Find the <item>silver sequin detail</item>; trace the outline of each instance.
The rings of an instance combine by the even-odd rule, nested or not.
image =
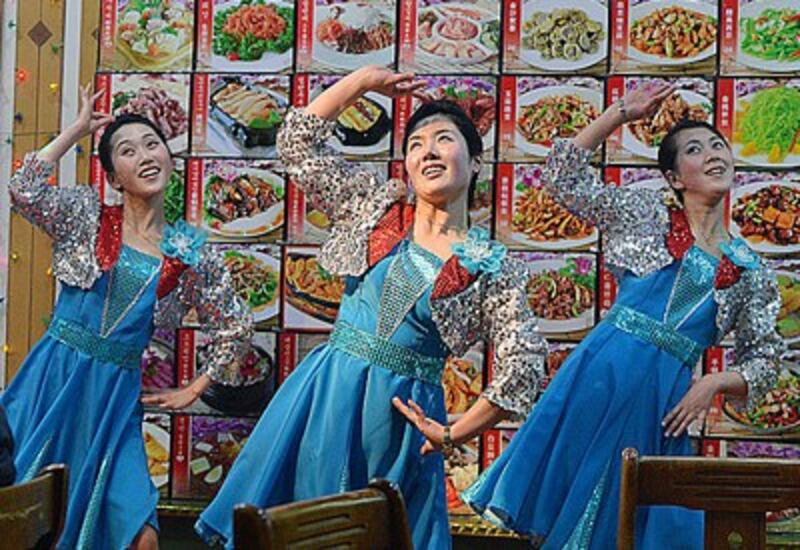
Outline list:
[[[332,222],[331,235],[323,245],[317,259],[325,269],[335,274],[359,276],[368,270],[368,239],[371,232],[391,204],[402,198],[408,198],[406,185],[402,181],[393,179],[384,182],[372,171],[357,168],[352,164],[347,162],[326,143],[335,127],[335,122],[294,108],[289,111],[278,135],[277,144],[280,157],[286,167],[287,173],[304,192],[310,203],[328,215]]]
[[[718,307],[716,323],[722,337],[731,330],[735,330],[735,354],[736,360],[731,370],[740,373],[748,384],[747,408],[755,407],[764,396],[776,383],[778,374],[779,360],[786,348],[785,344],[774,328],[781,303],[777,280],[774,272],[762,264],[757,269],[745,270],[737,283],[725,289],[715,290],[715,297]]]
[[[88,289],[100,275],[95,254],[96,239],[99,226],[100,202],[98,193],[90,185],[54,186],[47,183],[54,170],[54,164],[40,160],[35,153],[29,153],[25,158],[21,168],[16,171],[8,184],[12,209],[22,215],[33,224],[47,232],[53,239],[53,272],[58,280],[68,285]]]
[[[463,355],[473,343],[480,339],[490,341],[494,347],[492,381],[481,396],[506,410],[514,413],[517,418],[522,419],[530,412],[541,390],[540,385],[545,376],[545,359],[548,351],[546,342],[537,331],[536,319],[528,303],[525,287],[530,275],[526,266],[522,261],[506,256],[499,274],[494,275],[482,274],[463,292],[430,301],[434,320],[444,341],[454,356]]]
[[[441,384],[441,377],[445,362],[445,358],[428,356],[418,353],[411,349],[358,329],[340,320],[334,326],[330,339],[330,344],[337,349],[352,356],[360,358],[368,362],[401,375],[417,379],[437,386]]]
[[[590,163],[593,152],[576,146],[571,140],[560,139],[555,141],[547,160],[543,176],[545,187],[555,200],[574,214],[597,226],[602,232],[605,261],[618,276],[627,269],[640,277],[670,264],[673,260],[665,246],[664,239],[669,230],[669,214],[661,191],[637,189],[607,185],[600,181]]]

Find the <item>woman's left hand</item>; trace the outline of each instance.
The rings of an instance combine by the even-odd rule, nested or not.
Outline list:
[[[396,409],[405,416],[407,420],[413,424],[422,433],[426,440],[420,450],[421,455],[425,455],[440,450],[444,437],[444,426],[427,416],[421,407],[412,400],[408,399],[408,404],[405,404],[399,397],[393,397],[392,402]]]
[[[721,389],[716,378],[711,375],[705,375],[692,385],[680,402],[669,412],[662,422],[667,437],[680,437],[694,420],[698,420],[702,427],[714,397]]]

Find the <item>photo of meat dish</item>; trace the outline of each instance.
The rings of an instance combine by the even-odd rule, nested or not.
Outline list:
[[[595,235],[595,229],[590,224],[574,215],[557,203],[544,189],[536,187],[530,187],[515,199],[512,223],[513,230],[520,233],[527,239],[535,243],[551,241],[582,241]]]
[[[499,42],[499,22],[496,15],[477,8],[455,4],[440,4],[421,10],[418,19],[418,47],[427,54],[458,63],[474,63],[484,60],[497,53]]]
[[[205,195],[206,211],[213,217],[225,223],[241,218],[253,217],[265,211],[281,200],[275,190],[269,182],[252,174],[243,174],[230,181],[215,175],[211,176],[205,188]]]
[[[119,115],[129,113],[144,116],[156,124],[165,136],[167,140],[171,140],[187,132],[189,124],[188,114],[178,100],[170,96],[165,90],[150,86],[141,87],[138,92],[128,91],[121,91],[114,94],[112,108],[115,115]]]
[[[579,316],[587,310],[593,307],[594,301],[594,289],[585,286],[577,282],[573,278],[561,274],[554,270],[550,270],[536,275],[529,282],[527,286],[528,298],[529,303],[537,317],[550,320],[568,320]]]
[[[366,146],[378,144],[392,129],[391,119],[383,106],[367,97],[363,96],[343,111],[337,120],[336,136],[344,146]]]
[[[717,30],[717,18],[680,6],[676,5],[658,9],[639,19],[634,20],[630,29],[629,43],[637,50],[645,54],[671,59],[679,59],[698,58],[703,52],[711,53],[711,48],[716,46]]]
[[[549,147],[555,138],[566,138],[573,137],[600,115],[598,109],[590,102],[575,94],[545,96],[531,104],[521,106],[517,121],[517,128],[528,142]]]
[[[212,116],[245,148],[274,145],[278,128],[283,120],[286,103],[284,99],[252,83],[243,83],[237,80],[230,80],[211,95]]]
[[[685,119],[700,121],[708,121],[711,104],[707,102],[691,104],[679,93],[675,93],[662,103],[653,117],[637,120],[626,125],[636,139],[648,147],[657,148],[670,129],[679,121]]]
[[[340,53],[357,55],[379,50],[390,47],[394,44],[394,27],[391,21],[378,9],[366,6],[359,6],[361,10],[356,10],[354,6],[346,7],[335,5],[330,8],[330,16],[326,18],[317,26],[316,35],[318,41]]]
[[[773,245],[784,247],[800,244],[800,186],[777,183],[761,186],[756,190],[742,194],[734,199],[730,218],[735,224],[739,234],[758,249],[765,245]],[[769,252],[773,250],[761,250]]]

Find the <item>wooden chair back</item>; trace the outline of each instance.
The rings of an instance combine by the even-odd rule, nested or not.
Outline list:
[[[629,550],[634,548],[636,506],[641,505],[675,505],[705,511],[704,546],[706,550],[738,549],[761,550],[766,548],[766,511],[777,511],[800,506],[800,461],[768,459],[736,459],[689,457],[640,457],[635,449],[627,448],[623,453],[617,550]]]
[[[68,469],[66,465],[57,464],[45,467],[38,476],[28,482],[0,489],[0,549],[16,550],[29,549],[41,550],[55,548],[62,531],[64,524],[67,503],[68,485]]]
[[[248,505],[238,505],[234,511],[234,547],[238,550],[304,550],[330,549],[413,550],[404,502],[398,488],[386,480],[375,480],[365,489],[264,509]]]

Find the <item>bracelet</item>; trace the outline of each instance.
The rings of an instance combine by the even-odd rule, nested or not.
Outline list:
[[[624,98],[620,98],[617,103],[618,108],[621,114],[623,119],[623,123],[627,122],[628,118],[627,113],[624,102]]]
[[[442,451],[445,456],[449,456],[453,453],[454,449],[454,445],[453,441],[451,437],[451,432],[450,425],[446,425],[444,428],[444,433],[441,448],[442,446]]]

